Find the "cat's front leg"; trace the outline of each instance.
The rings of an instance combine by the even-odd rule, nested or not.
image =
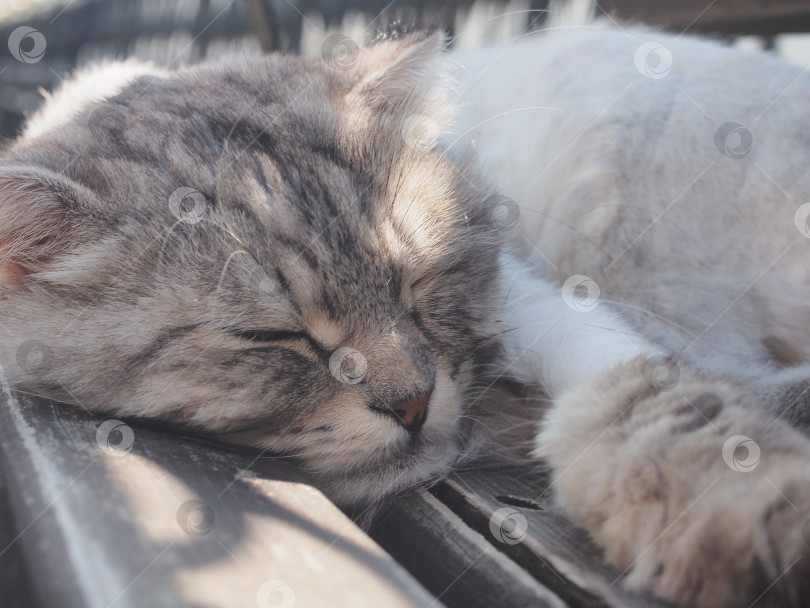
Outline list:
[[[616,583],[666,599],[680,606],[721,608],[743,606],[800,607],[810,605],[810,446],[803,435],[761,409],[746,393],[727,382],[703,376],[673,360],[639,357],[559,395],[543,423],[535,452],[552,466],[554,492],[569,514],[582,524],[605,551],[607,559],[622,572]]]
[[[528,384],[540,384],[550,396],[554,397],[620,364],[642,356],[659,359],[669,353],[640,335],[618,314],[600,301],[598,285],[585,276],[573,276],[561,286],[538,276],[530,266],[506,254],[502,254],[501,263],[505,295],[502,339],[505,373]]]

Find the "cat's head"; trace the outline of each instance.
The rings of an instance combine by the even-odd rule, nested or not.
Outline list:
[[[79,102],[67,92],[57,95],[0,163],[0,308],[4,367],[19,387],[111,415],[156,418],[238,442],[292,454],[323,478],[335,496],[345,502],[362,501],[446,472],[462,448],[466,430],[463,417],[476,351],[494,334],[499,301],[498,240],[486,201],[487,193],[473,167],[437,142],[448,111],[435,92],[438,38],[418,35],[379,43],[354,55],[349,42],[334,61],[308,61],[280,56],[169,73],[121,74],[132,67],[105,67],[118,92]]]

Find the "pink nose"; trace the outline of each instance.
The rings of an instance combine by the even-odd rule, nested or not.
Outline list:
[[[424,423],[426,419],[428,402],[432,394],[432,388],[417,398],[401,402],[392,408],[394,412],[398,417],[405,428],[410,432],[414,433],[418,431]]]

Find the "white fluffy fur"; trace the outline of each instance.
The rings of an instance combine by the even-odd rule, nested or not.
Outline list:
[[[635,27],[625,30],[597,24],[532,34],[500,48],[448,55],[444,60],[459,81],[460,97],[466,101],[448,139],[455,146],[473,146],[500,193],[514,199],[521,209],[518,224],[507,233],[509,249],[553,285],[530,287],[518,281],[513,294],[535,289],[548,294],[535,301],[536,312],[513,306],[516,326],[527,318],[545,320],[563,314],[566,319],[580,322],[555,353],[546,343],[537,372],[553,386],[602,368],[567,342],[586,327],[619,324],[613,334],[622,353],[632,331],[701,368],[751,384],[765,381],[777,371],[761,343],[771,335],[793,342],[800,351],[810,346],[810,327],[804,322],[810,309],[810,267],[806,263],[808,241],[794,226],[794,214],[810,193],[810,149],[796,131],[805,121],[810,82],[796,67],[762,54],[729,48],[715,42]],[[550,314],[547,302],[558,303],[562,282],[575,273],[591,276],[601,287],[602,299],[592,311],[576,314],[562,306]],[[754,150],[743,160],[724,157],[714,145],[715,131],[729,120],[744,124],[754,135]],[[659,80],[643,76],[635,64],[639,46],[651,42],[662,44],[672,55],[672,70]],[[536,344],[536,321],[531,335],[515,338],[518,349]],[[624,322],[604,311],[611,306],[622,313]],[[602,352],[606,346],[593,344],[584,350]],[[610,334],[595,330],[593,340]],[[634,261],[634,256],[643,256],[644,266]]]
[[[561,287],[537,276],[530,267],[511,256],[503,255],[502,266],[507,281],[504,314],[505,323],[503,341],[509,366],[508,373],[527,383],[540,383],[551,396],[555,397],[582,384],[622,363],[641,357],[663,356],[664,351],[649,341],[637,335],[630,325],[618,314],[597,301],[593,309],[582,312],[566,304]]]
[[[132,60],[124,62],[109,62],[90,65],[76,73],[74,77],[51,94],[43,92],[46,102],[42,105],[42,110],[33,115],[26,125],[23,137],[33,138],[66,124],[83,108],[90,104],[115,94],[139,76],[159,73],[159,70],[147,64]]]

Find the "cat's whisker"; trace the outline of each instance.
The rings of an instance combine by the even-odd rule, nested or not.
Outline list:
[[[215,290],[218,291],[220,290],[222,283],[224,277],[232,259],[237,255],[241,254],[246,255],[252,258],[251,254],[244,250],[238,250],[231,253],[227,258],[219,277]]]

